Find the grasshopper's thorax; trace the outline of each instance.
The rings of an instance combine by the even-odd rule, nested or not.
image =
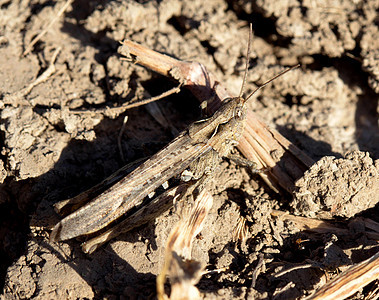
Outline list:
[[[246,111],[243,98],[238,97],[226,99],[223,105],[208,119],[193,123],[189,128],[189,134],[192,139],[197,142],[209,143],[215,151],[219,152],[221,156],[223,156],[229,153],[233,145],[237,144],[242,134],[243,130]]]
[[[238,144],[238,142],[242,136],[244,130],[246,114],[245,101],[242,97],[236,97],[230,99],[219,111],[227,117],[224,122],[220,122],[216,129],[215,134],[208,142],[212,147],[214,149],[218,152],[220,156],[227,156],[230,152],[233,147]]]

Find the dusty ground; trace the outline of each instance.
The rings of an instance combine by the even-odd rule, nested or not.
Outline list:
[[[274,194],[256,177],[228,162],[223,163],[223,173],[214,192],[214,204],[201,237],[194,244],[194,257],[207,263],[209,269],[228,268],[225,272],[204,275],[198,286],[207,298],[260,298],[293,299],[309,294],[328,279],[320,268],[306,268],[275,277],[280,269],[310,261],[321,263],[331,276],[349,264],[363,260],[378,251],[378,243],[367,234],[356,215],[379,222],[378,205],[379,134],[378,127],[379,57],[378,1],[358,1],[291,1],[226,1],[222,0],[202,1],[75,1],[25,57],[23,51],[58,12],[65,2],[36,0],[0,0],[0,133],[1,150],[0,171],[0,283],[4,299],[101,298],[147,298],[155,296],[155,279],[162,265],[166,237],[178,217],[171,211],[145,226],[121,236],[90,256],[81,253],[79,242],[53,243],[48,242],[48,228],[59,219],[52,209],[52,204],[75,195],[99,182],[129,161],[153,154],[173,138],[171,131],[161,127],[143,107],[125,111],[120,106],[125,102],[146,97],[146,92],[155,95],[167,90],[176,84],[149,71],[121,60],[117,52],[120,41],[126,38],[181,59],[199,61],[211,69],[229,90],[237,95],[242,81],[249,22],[253,23],[252,57],[247,85],[249,90],[278,72],[280,65],[302,64],[302,68],[281,78],[265,89],[251,106],[262,118],[316,161],[322,158],[299,182],[296,197]],[[271,217],[270,212],[274,209],[310,217],[334,219],[351,234],[339,235],[300,232],[290,224]],[[188,91],[160,100],[160,108],[179,131],[199,116],[198,103]],[[233,242],[233,230],[241,214],[247,218],[249,229],[248,239],[241,245]],[[48,68],[57,49],[56,70],[48,79],[23,95],[19,93]],[[121,159],[118,138],[125,115],[129,116],[120,146],[126,162]],[[264,262],[254,287],[251,282],[259,259]],[[373,283],[352,298],[361,299],[373,287]]]

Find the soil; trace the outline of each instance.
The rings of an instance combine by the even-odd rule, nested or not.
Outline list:
[[[194,241],[192,257],[207,264],[209,270],[226,269],[204,275],[197,286],[206,298],[296,299],[309,294],[348,265],[361,261],[379,251],[378,241],[367,235],[359,220],[366,217],[379,223],[379,132],[378,128],[379,60],[379,5],[377,0],[359,1],[342,0],[331,2],[261,0],[257,1],[185,1],[173,0],[151,1],[74,1],[26,55],[22,54],[30,43],[58,13],[65,1],[26,0],[0,0],[0,147],[0,283],[3,299],[80,299],[89,298],[125,299],[155,298],[155,278],[162,268],[166,238],[178,217],[172,209],[155,220],[113,240],[91,255],[84,255],[77,240],[59,243],[48,242],[49,230],[59,219],[52,207],[54,203],[76,195],[101,181],[127,163],[155,153],[173,138],[172,130],[161,127],[143,106],[125,111],[122,104],[166,91],[176,84],[159,75],[123,60],[117,52],[120,40],[130,39],[152,49],[181,59],[202,62],[231,92],[238,95],[243,75],[249,27],[252,22],[253,32],[246,92],[279,72],[280,67],[301,63],[302,67],[280,78],[264,89],[249,105],[266,123],[273,127],[317,162],[298,182],[295,195],[279,194],[272,191],[256,176],[228,161],[222,163],[223,174],[217,180],[213,206],[200,237]],[[159,107],[171,124],[181,131],[200,116],[199,103],[187,90],[158,102]],[[272,210],[287,211],[291,214],[331,220],[350,230],[346,235],[323,234],[301,231],[289,223],[271,217]],[[243,242],[234,242],[234,231],[241,215],[247,219],[248,233]],[[46,80],[27,91],[23,90],[47,70],[57,49],[55,70]],[[276,273],[291,266],[305,264],[310,261],[321,263],[323,268],[303,268],[275,277]],[[374,282],[351,298],[362,299],[374,286]],[[256,267],[261,260],[262,264],[257,275]],[[122,131],[125,115],[129,119]]]

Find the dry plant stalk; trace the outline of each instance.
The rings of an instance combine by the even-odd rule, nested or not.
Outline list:
[[[308,218],[299,216],[292,215],[286,212],[274,210],[270,213],[273,217],[277,217],[283,220],[290,221],[294,222],[296,224],[296,228],[300,231],[306,230],[319,233],[325,233],[346,234],[350,231],[347,230],[349,229],[339,228],[335,226],[329,222],[312,218]]]
[[[169,235],[166,246],[165,255],[165,260],[163,268],[157,278],[157,295],[159,300],[168,299],[200,299],[200,293],[195,286],[202,276],[204,267],[198,262],[191,260],[192,241],[202,229],[206,217],[211,209],[213,202],[212,196],[203,188],[189,213],[182,213],[183,216],[172,230]],[[170,279],[171,287],[171,294],[169,298],[165,293],[164,286],[167,275]]]
[[[305,299],[307,300],[324,300],[345,299],[350,296],[354,294],[368,284],[375,280],[379,280],[379,252],[370,258],[357,264],[352,266],[327,283],[318,290],[317,289],[316,293]]]
[[[295,223],[297,228],[301,231],[310,231],[318,233],[333,233],[343,235],[350,233],[348,229],[338,227],[327,221],[304,217],[292,215],[286,212],[274,210],[270,213],[273,217],[277,217],[287,221],[291,221]],[[379,241],[379,224],[372,220],[367,218],[363,218],[362,221],[366,228],[370,230],[365,232],[366,236],[371,239]]]
[[[323,286],[314,294],[306,298],[307,300],[336,299],[344,299],[352,295],[371,282],[379,279],[379,251],[377,254],[362,262],[352,266],[340,274],[332,280]],[[328,233],[332,232],[338,234],[348,234],[348,229],[340,228],[335,226],[331,223],[326,221],[296,216],[283,212],[274,210],[272,213],[273,216],[296,223],[296,227],[300,230],[305,230],[320,233]],[[362,219],[363,222],[366,228],[373,231],[366,231],[365,233],[370,239],[379,240],[379,224],[372,220],[368,219]]]
[[[246,158],[257,163],[257,168],[265,168],[269,171],[259,175],[275,190],[278,190],[280,186],[289,192],[293,191],[295,181],[302,176],[304,172],[313,164],[313,160],[275,130],[269,127],[261,121],[258,118],[253,112],[248,111],[245,130],[242,138],[239,143],[238,148]],[[120,51],[120,53],[133,61],[158,73],[176,80],[189,89],[201,101],[209,99],[208,107],[211,114],[220,106],[223,99],[234,97],[220,84],[215,84],[218,82],[213,74],[208,71],[202,64],[195,62],[189,62],[181,61],[154,51],[129,40],[125,40]]]

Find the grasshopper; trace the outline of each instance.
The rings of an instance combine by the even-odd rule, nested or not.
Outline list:
[[[195,122],[182,132],[169,144],[107,190],[73,213],[64,218],[54,226],[50,236],[50,241],[61,241],[71,239],[83,235],[91,234],[99,231],[126,213],[131,209],[141,204],[144,198],[153,192],[166,181],[180,174],[188,174],[182,176],[182,180],[195,182],[194,186],[203,188],[215,172],[224,157],[230,157],[231,151],[241,138],[244,128],[246,116],[246,103],[256,92],[280,76],[298,66],[287,69],[258,87],[246,97],[242,97],[248,66],[247,58],[243,81],[239,96],[225,99],[222,106],[209,118]],[[255,163],[248,163],[251,167]]]

